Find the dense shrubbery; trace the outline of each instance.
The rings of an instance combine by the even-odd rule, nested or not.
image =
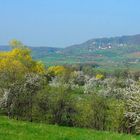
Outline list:
[[[138,73],[131,73],[127,71],[117,71],[113,74],[110,75],[95,71],[91,69],[85,67],[79,71],[78,69],[61,66],[54,66],[47,69],[40,63],[33,60],[30,55],[30,51],[19,42],[14,41],[12,50],[8,52],[0,52],[0,57],[0,112],[7,115],[12,118],[54,124],[69,126],[81,127],[94,128],[92,129],[115,131],[129,133],[140,133],[140,82],[138,77]]]

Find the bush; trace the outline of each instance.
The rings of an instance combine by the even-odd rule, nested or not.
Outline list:
[[[58,88],[59,87],[50,87],[48,86],[38,94],[39,101],[38,105],[39,107],[39,111],[40,109],[42,113],[41,116],[45,116],[45,118],[42,118],[47,122],[53,124],[63,125],[68,126],[73,126],[73,117],[76,112],[75,107],[75,100],[73,96],[72,96],[70,92],[71,92],[68,87],[64,87],[62,84],[62,86]]]

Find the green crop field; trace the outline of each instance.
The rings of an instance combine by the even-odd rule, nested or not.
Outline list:
[[[1,115],[0,120],[0,140],[140,140],[140,136],[136,136],[123,134],[120,134],[108,132],[104,132],[96,131],[89,129],[74,128],[66,127],[62,127],[53,125],[49,125],[33,123],[20,121],[13,120],[6,118],[8,117],[2,117]]]

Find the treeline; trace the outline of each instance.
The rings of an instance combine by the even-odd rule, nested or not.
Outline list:
[[[0,52],[0,110],[1,114],[7,115],[11,118],[14,118],[18,120],[25,120],[37,122],[41,122],[49,124],[56,124],[66,126],[82,127],[91,128],[98,130],[102,130],[122,132],[127,133],[140,133],[140,90],[139,72],[133,73],[127,70],[118,70],[111,74],[101,71],[95,71],[94,67],[87,65],[82,67],[76,66],[52,66],[47,68],[40,62],[35,61],[32,59],[30,50],[19,41],[14,40],[9,44],[12,46],[12,50],[8,52]]]

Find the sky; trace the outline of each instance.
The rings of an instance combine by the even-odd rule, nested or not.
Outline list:
[[[12,39],[16,39],[21,41],[25,44],[29,46],[43,46],[60,47],[64,47],[69,46],[74,44],[78,44],[93,38],[104,37],[139,34],[140,32],[140,0],[0,0],[0,45],[6,45]]]

